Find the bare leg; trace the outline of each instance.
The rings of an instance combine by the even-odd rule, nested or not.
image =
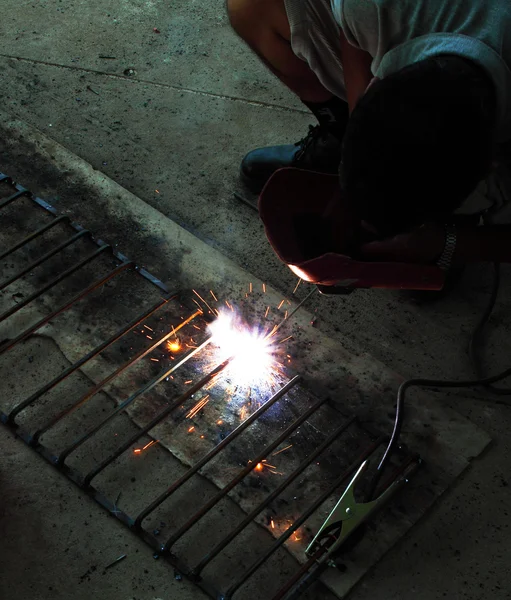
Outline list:
[[[227,0],[228,15],[233,28],[279,79],[305,102],[316,103],[326,102],[332,98],[332,93],[324,88],[308,65],[293,53],[290,42],[290,29],[283,0]]]

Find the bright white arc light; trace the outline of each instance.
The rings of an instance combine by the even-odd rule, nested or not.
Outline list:
[[[222,312],[216,320],[209,326],[212,337],[212,343],[217,346],[219,353],[218,359],[220,363],[229,358],[233,357],[228,370],[237,385],[263,383],[270,375],[275,362],[273,356],[274,350],[270,339],[256,329],[252,329],[243,324],[235,314]]]

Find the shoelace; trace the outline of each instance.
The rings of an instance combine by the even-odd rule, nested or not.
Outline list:
[[[319,125],[309,125],[309,130],[306,136],[299,141],[294,145],[300,147],[295,157],[295,163],[301,160],[308,148],[314,144],[318,138],[322,135],[323,131],[322,127]]]

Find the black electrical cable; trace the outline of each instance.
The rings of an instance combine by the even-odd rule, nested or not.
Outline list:
[[[500,265],[496,263],[491,295],[487,306],[473,333],[470,344],[469,351],[478,378],[473,380],[457,381],[453,380],[411,379],[402,383],[398,389],[395,421],[392,435],[374,476],[369,489],[368,498],[373,500],[383,472],[399,440],[404,418],[405,398],[406,391],[412,387],[454,388],[477,387],[484,387],[498,396],[511,395],[511,389],[497,388],[492,384],[501,381],[511,376],[511,368],[491,377],[482,377],[483,371],[478,350],[479,348],[483,331],[492,314],[496,301],[500,284]],[[500,400],[494,399],[495,403],[511,406],[511,401]],[[488,398],[484,401],[493,401]]]
[[[471,359],[474,371],[478,378],[484,378],[482,355],[482,351],[484,347],[484,330],[493,312],[498,295],[500,286],[500,263],[494,263],[494,276],[490,300],[486,309],[473,332],[469,345],[469,355]],[[497,396],[504,396],[511,395],[511,389],[505,388],[500,388],[489,384],[484,387]]]

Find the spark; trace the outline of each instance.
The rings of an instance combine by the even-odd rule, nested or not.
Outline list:
[[[215,301],[218,302],[218,300],[213,291],[211,290],[210,289],[210,293]]]
[[[202,315],[203,313],[204,312],[202,308],[197,301],[193,298],[192,299],[192,300],[198,307],[201,312]]]
[[[249,284],[249,293],[252,293],[253,289],[253,285],[251,281]]]
[[[265,313],[265,317],[266,319],[268,315],[270,310],[270,306],[268,306]]]
[[[266,459],[265,458],[262,462],[264,463],[264,467],[275,469],[277,468],[274,465],[268,464]]]
[[[230,310],[233,310],[232,306],[231,306],[227,300],[225,300],[225,303]]]
[[[261,463],[259,463],[255,466],[255,470],[260,472],[263,471],[264,467],[265,466]]]
[[[178,338],[174,339],[176,340],[171,340],[167,342],[167,349],[171,351],[172,352],[176,352],[180,350],[181,346],[181,344]]]
[[[241,408],[240,413],[240,420],[243,421],[245,420],[247,412],[247,408],[244,404]]]
[[[284,319],[287,320],[288,316],[288,312],[286,309]]]
[[[274,529],[275,529],[275,524],[273,518],[271,518],[271,528]]]
[[[155,362],[159,362],[159,359],[154,358],[150,358],[151,361]]]
[[[192,289],[193,293],[203,302],[212,313],[214,313],[214,311],[212,307],[208,304],[196,290]]]
[[[222,420],[218,420],[217,423],[217,425],[219,425],[223,424],[223,421]]]
[[[147,449],[153,445],[155,445],[159,440],[158,441],[152,440],[142,448],[142,450],[146,450]]]
[[[291,335],[279,342],[279,344],[280,344],[284,343],[289,340],[294,336]]]
[[[203,439],[206,437],[203,435],[201,435],[200,438]]]
[[[196,325],[193,325],[194,328],[200,331],[200,327]]]
[[[146,335],[146,339],[147,338],[151,340],[153,340],[153,337],[152,337],[148,335]]]
[[[183,383],[187,384],[191,384],[193,380],[188,380]]]
[[[293,446],[293,444],[290,444],[284,448],[272,454],[271,456],[275,456],[287,450]]]
[[[277,310],[280,310],[283,305],[285,301],[285,299],[283,299],[280,303],[277,308]]]
[[[153,332],[154,332],[154,330],[148,326],[144,324],[144,327],[149,330]]]
[[[293,291],[293,295],[295,294],[298,289],[298,288],[302,282],[302,280],[303,279],[299,278],[297,283]]]
[[[188,420],[196,416],[206,405],[209,402],[210,398],[209,394],[208,394],[201,399],[190,411],[187,416]]]
[[[266,284],[264,283],[262,284],[263,292],[264,293],[266,293]]]
[[[193,432],[195,429],[194,425],[193,427],[192,425],[188,430],[189,433]]]
[[[155,189],[155,193],[159,194],[161,192],[157,189]]]
[[[137,448],[132,451],[136,454],[139,454],[151,447],[159,442],[159,440],[151,440],[151,441],[141,448]]]

